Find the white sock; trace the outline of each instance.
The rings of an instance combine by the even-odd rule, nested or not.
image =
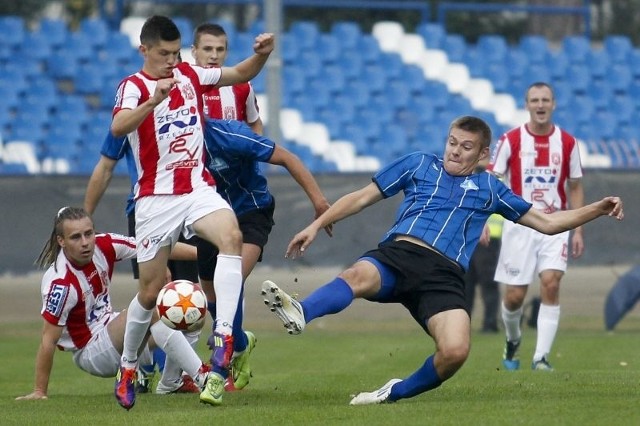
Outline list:
[[[145,309],[138,301],[138,296],[136,295],[131,302],[127,310],[127,318],[124,336],[123,351],[121,359],[121,364],[127,368],[135,368],[137,364],[137,354],[149,328],[153,312],[153,309],[149,310]]]
[[[200,330],[192,331],[187,331],[183,332],[184,335],[186,339],[190,345],[194,350],[195,352],[197,344],[202,329],[198,329]]]
[[[215,332],[230,335],[232,334],[232,327],[240,296],[242,284],[241,256],[236,256],[219,254],[217,257],[217,263],[214,275],[214,287],[216,295],[216,313]]]
[[[502,318],[504,325],[506,333],[506,339],[511,342],[518,341],[521,337],[521,333],[520,324],[523,312],[523,308],[521,307],[514,311],[509,311],[506,307],[503,300],[501,306],[501,310]]]
[[[537,341],[535,351],[533,358],[534,362],[538,361],[549,354],[558,328],[560,313],[560,305],[549,305],[541,304],[538,315],[537,324]]]
[[[193,378],[197,377],[198,371],[202,364],[202,362],[185,337],[180,331],[172,330],[159,320],[149,328],[155,342],[166,354],[165,366],[162,380],[164,384],[179,378],[182,369]],[[173,377],[168,376],[173,375]]]

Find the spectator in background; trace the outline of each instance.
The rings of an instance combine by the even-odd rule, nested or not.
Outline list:
[[[401,303],[435,343],[435,350],[415,372],[405,379],[392,379],[378,390],[360,393],[351,400],[350,405],[375,404],[409,398],[438,387],[457,372],[467,359],[470,349],[470,319],[464,293],[464,273],[489,216],[495,213],[544,233],[553,234],[578,226],[603,215],[623,218],[622,201],[617,197],[608,197],[577,210],[543,214],[489,173],[474,173],[479,161],[488,158],[491,133],[489,126],[479,118],[467,116],[455,119],[450,126],[443,158],[423,152],[415,152],[399,158],[374,175],[370,184],[339,199],[322,215],[306,228],[294,236],[287,249],[286,257],[294,257],[304,254],[321,229],[360,212],[368,206],[399,193],[405,194],[395,222],[376,249],[367,252],[331,282],[316,290],[299,303],[271,281],[264,281],[262,291],[265,301],[291,334],[300,334],[313,319],[345,310],[356,297],[382,303]]]
[[[225,379],[233,351],[232,326],[242,287],[241,254],[242,236],[231,207],[215,191],[213,178],[204,167],[203,115],[201,95],[207,85],[231,85],[254,78],[264,65],[273,48],[273,34],[262,34],[256,37],[254,45],[255,54],[231,68],[199,68],[179,61],[180,33],[174,22],[164,16],[152,16],[142,26],[140,51],[144,59],[142,70],[124,79],[118,88],[111,129],[115,137],[128,136],[138,171],[136,187],[136,233],[139,269],[139,292],[129,305],[121,364],[114,391],[118,403],[127,410],[135,404],[135,376],[138,363],[136,351],[148,328],[158,292],[164,284],[169,250],[182,232],[187,239],[195,234],[221,247],[214,282],[218,299],[215,346],[211,357],[212,371],[200,396],[202,403],[221,405]]]
[[[481,331],[487,333],[494,333],[498,332],[498,317],[500,302],[500,291],[498,282],[494,281],[494,276],[500,249],[502,229],[504,219],[499,215],[495,214],[490,216],[487,222],[487,226],[483,232],[489,232],[488,237],[483,238],[489,242],[485,244],[481,242],[476,248],[473,254],[467,271],[465,275],[465,293],[470,312],[473,312],[476,290],[476,286],[480,287],[481,295],[483,306],[483,318]]]
[[[532,204],[534,210],[546,214],[569,209],[580,209],[584,204],[584,195],[582,183],[582,170],[578,144],[574,137],[553,123],[552,118],[555,107],[554,92],[548,83],[538,82],[529,86],[525,95],[525,105],[531,117],[528,122],[505,133],[498,143],[488,169],[503,179],[512,190]],[[503,229],[502,243],[495,280],[505,284],[505,289],[502,306],[502,316],[506,333],[506,340],[503,357],[503,365],[508,370],[517,370],[520,365],[518,350],[521,343],[521,323],[524,301],[529,285],[537,274],[540,279],[541,304],[538,313],[536,346],[532,361],[532,369],[552,371],[549,355],[558,327],[560,315],[559,296],[560,282],[566,270],[569,251],[569,231],[550,236],[518,224],[505,221]],[[582,255],[584,247],[582,226],[577,226],[571,240],[571,253],[575,259]]]

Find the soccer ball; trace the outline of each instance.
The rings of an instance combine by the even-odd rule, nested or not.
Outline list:
[[[167,283],[161,290],[158,295],[156,303],[159,317],[161,321],[169,327],[173,329],[188,331],[193,331],[199,329],[203,326],[206,317],[207,307],[207,300],[205,295],[200,286],[187,280],[178,280]]]

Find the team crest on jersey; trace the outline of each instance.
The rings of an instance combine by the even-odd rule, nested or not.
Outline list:
[[[184,98],[188,100],[192,100],[196,98],[195,92],[191,84],[186,84],[182,86]]]
[[[66,286],[58,284],[54,284],[51,288],[49,293],[47,297],[45,311],[55,317],[59,317],[62,311],[63,306],[68,294],[69,288]]]
[[[460,185],[460,187],[466,191],[469,190],[473,190],[477,191],[479,188],[474,182],[468,179],[465,179]]]
[[[218,157],[215,157],[210,160],[208,168],[214,170],[221,171],[219,170],[224,170],[229,168],[228,164],[222,158]]]
[[[551,160],[554,165],[560,165],[561,161],[561,157],[559,153],[552,153]]]
[[[226,106],[224,109],[223,113],[224,119],[231,120],[237,119],[236,118],[235,107],[231,106]]]

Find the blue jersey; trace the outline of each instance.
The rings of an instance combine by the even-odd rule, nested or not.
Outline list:
[[[272,155],[275,148],[274,142],[253,132],[244,122],[236,121],[208,119],[204,128],[206,153],[206,166],[215,178],[218,193],[228,201],[237,216],[261,208],[265,208],[271,205],[273,198],[268,189],[266,178],[260,170],[258,162],[268,162]]]
[[[415,152],[402,157],[380,170],[373,178],[385,198],[390,197],[401,191],[404,191],[404,199],[398,210],[395,223],[385,235],[383,241],[391,240],[398,235],[408,235],[421,239],[435,249],[467,270],[471,256],[481,236],[485,222],[491,214],[497,213],[509,220],[516,221],[531,208],[531,204],[515,194],[492,174],[485,172],[464,176],[453,176],[444,171],[443,160],[433,155],[422,152]]]
[[[118,161],[124,157],[126,158],[128,173],[130,178],[132,190],[127,199],[126,214],[128,216],[134,213],[135,204],[133,188],[137,182],[137,171],[131,147],[126,136],[120,137],[116,137],[109,131],[104,141],[100,151],[101,155],[114,160]]]

